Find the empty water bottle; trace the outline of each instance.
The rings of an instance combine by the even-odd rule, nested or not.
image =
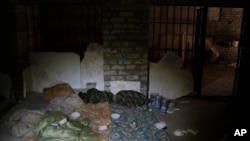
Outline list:
[[[159,94],[157,94],[156,97],[155,107],[156,109],[160,109],[161,104],[160,101],[161,98]]]
[[[149,106],[155,106],[156,98],[156,94],[155,93],[151,93],[150,95],[151,105]]]
[[[122,50],[122,56],[121,60],[122,64],[125,64],[126,60],[126,54],[124,50]]]
[[[161,110],[161,113],[165,114],[167,110],[167,105],[168,107],[166,98],[162,98],[161,108],[160,112]]]

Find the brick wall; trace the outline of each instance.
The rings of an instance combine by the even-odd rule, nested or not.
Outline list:
[[[217,42],[218,41],[225,41],[238,40],[240,35],[242,16],[243,12],[243,8],[221,8],[220,17],[221,18],[217,21],[208,21],[207,24],[207,35],[214,36]]]
[[[148,86],[148,59],[147,48],[145,47],[141,47],[133,43],[125,42],[114,42],[115,45],[110,45],[106,43],[104,46],[109,49],[104,53],[104,81],[105,85],[104,87],[106,91],[110,91],[110,81],[137,81],[141,82],[141,92],[145,94],[147,94]],[[126,51],[125,52],[126,57],[124,63],[122,63],[122,50]]]
[[[220,53],[220,58],[219,58],[222,63],[224,62],[225,63],[232,64],[230,63],[235,63],[237,59],[238,55],[238,47],[235,47],[232,46],[228,47],[224,47],[218,48]]]
[[[149,7],[149,3],[144,0],[135,0],[131,1],[125,0],[118,1],[112,0],[108,0],[103,3],[103,34],[104,46],[109,49],[104,53],[104,72],[105,90],[108,91],[110,90],[110,82],[119,80],[122,81],[137,81],[141,82],[141,92],[147,95],[148,85],[148,25]],[[122,50],[126,51],[125,52],[125,61],[126,62],[122,63]]]
[[[221,8],[220,19],[217,21],[208,21],[207,24],[207,35],[210,36],[214,37],[216,43],[217,42],[230,42],[234,40],[239,40],[240,35],[241,31],[242,17],[243,12],[243,8]],[[238,48],[236,47],[230,47],[224,46],[226,47],[220,47],[218,48],[220,53],[220,60],[228,63],[232,63],[236,62],[238,54]]]

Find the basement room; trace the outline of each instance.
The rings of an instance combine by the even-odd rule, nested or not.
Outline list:
[[[0,7],[1,22],[0,27],[1,40],[0,59],[0,141],[164,141],[220,141],[239,140],[248,138],[250,129],[248,110],[250,79],[249,73],[250,53],[249,47],[250,11],[243,0],[236,1],[194,0],[178,0],[174,1],[168,0],[71,0],[2,0]],[[244,129],[241,134],[238,129]]]

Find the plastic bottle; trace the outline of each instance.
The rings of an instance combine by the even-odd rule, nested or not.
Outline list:
[[[160,99],[161,99],[159,94],[157,94],[156,97],[155,107],[156,109],[160,109],[161,103],[160,104]]]
[[[156,95],[153,93],[151,93],[150,96],[151,103],[150,106],[155,106],[156,99]]]
[[[166,98],[162,98],[161,109],[162,110],[160,110],[162,114],[165,114],[167,111],[167,107],[168,109],[167,105],[168,107]]]
[[[122,59],[121,57],[122,64],[125,64],[126,60],[126,54],[124,50],[122,48]]]

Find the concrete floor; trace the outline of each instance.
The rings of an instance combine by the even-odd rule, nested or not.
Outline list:
[[[175,111],[172,113],[168,113],[165,115],[160,114],[156,109],[154,112],[159,121],[165,120],[168,126],[166,130],[168,131],[173,141],[218,141],[223,138],[227,133],[226,129],[228,124],[228,115],[229,99],[227,98],[195,97],[183,97],[173,101]],[[188,132],[182,136],[175,136],[173,131],[180,129]]]
[[[207,68],[207,65],[204,71],[203,82],[202,87],[203,85],[201,96],[187,96],[176,99],[170,102],[174,105],[171,109],[169,106],[169,110],[174,110],[174,112],[163,115],[156,109],[152,108],[155,115],[159,121],[166,121],[168,127],[164,130],[167,130],[169,134],[173,141],[218,141],[237,140],[235,141],[246,140],[242,137],[238,138],[232,136],[237,128],[248,128],[250,125],[248,121],[249,116],[247,116],[247,103],[242,100],[239,100],[232,96],[233,85],[235,69],[233,68],[225,68],[218,66]],[[174,135],[174,130],[181,129],[187,132],[182,136],[178,136]],[[249,132],[250,134],[250,127]]]
[[[168,113],[163,116],[158,110],[154,109],[153,111],[159,121],[166,121],[167,125],[168,125],[166,129],[173,141],[232,141],[241,141],[243,138],[238,138],[232,137],[236,129],[245,128],[250,129],[249,119],[248,112],[247,103],[236,103],[234,98],[229,96],[227,97],[222,97],[200,96],[202,97],[184,96],[186,97],[179,98],[172,101],[175,105],[171,108],[176,110],[172,113]],[[187,132],[182,136],[178,136],[174,135],[174,130],[181,129]]]
[[[233,91],[235,75],[235,70],[237,70],[233,67],[228,66],[224,65],[205,65],[203,68],[202,86],[201,95],[204,96],[231,96]]]

